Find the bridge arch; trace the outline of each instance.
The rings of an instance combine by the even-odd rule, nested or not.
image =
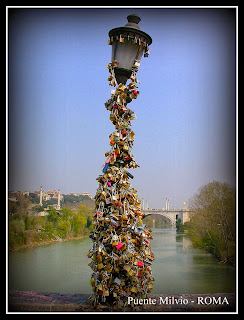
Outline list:
[[[176,219],[174,219],[165,213],[161,212],[160,213],[156,212],[144,212],[144,218],[150,215],[156,215],[154,216],[158,215],[162,216],[169,220],[171,222],[171,226],[175,226],[176,224]]]

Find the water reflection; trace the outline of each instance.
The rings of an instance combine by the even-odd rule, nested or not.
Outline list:
[[[155,255],[155,260],[152,265],[153,276],[155,277],[154,288],[153,293],[164,294],[205,293],[228,293],[235,292],[235,268],[227,265],[219,264],[217,259],[212,255],[202,250],[193,248],[190,240],[188,236],[184,234],[178,234],[175,229],[154,229],[152,234],[154,239],[151,241],[152,249]],[[92,293],[89,281],[92,271],[88,265],[90,261],[87,257],[87,251],[93,246],[90,238],[82,240],[76,240],[69,242],[57,243],[52,245],[33,248],[12,252],[9,255],[9,289],[18,290],[27,290],[53,292],[76,293]]]
[[[155,278],[154,293],[170,294],[189,293],[209,293],[224,292],[226,293],[235,292],[235,270],[233,267],[219,264],[217,258],[211,254],[201,250],[193,248],[191,241],[187,235],[183,233],[177,233],[175,229],[155,229],[152,234],[154,238],[152,241],[152,247],[155,254],[155,260],[153,266],[153,273]]]

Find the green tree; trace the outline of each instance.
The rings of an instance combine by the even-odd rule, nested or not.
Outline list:
[[[233,264],[235,263],[235,189],[224,183],[214,181],[200,188],[198,193],[193,197],[190,204],[195,213],[194,215],[189,223],[189,230],[193,240],[193,243],[213,253],[217,256],[224,262],[229,262]]]
[[[29,199],[27,198],[26,197],[26,196],[21,195],[17,197],[18,203],[17,212],[22,216],[26,214],[27,214],[28,210],[28,206],[29,207],[31,203]]]
[[[44,210],[43,206],[37,205],[33,207],[32,210],[36,212],[42,212]]]
[[[92,218],[93,217],[89,216],[87,218],[87,223],[86,227],[89,229],[92,229]]]
[[[87,219],[83,213],[79,213],[79,212],[73,215],[73,219],[71,221],[72,230],[73,230],[75,236],[76,236],[86,227],[87,223]]]
[[[25,230],[31,230],[32,228],[32,220],[28,214],[26,215],[25,216],[24,220],[25,226]]]
[[[17,205],[15,201],[12,201],[8,200],[8,207],[9,213],[12,213],[10,214],[15,213],[16,213],[18,208],[17,209]]]
[[[51,222],[47,220],[46,220],[43,227],[45,232],[50,232],[51,234],[55,233],[55,229],[52,223],[53,222]]]
[[[49,209],[47,219],[48,221],[54,223],[52,224],[56,225],[59,217],[56,211],[57,210],[51,207],[49,207]]]
[[[78,213],[81,214],[85,214],[83,215],[87,217],[92,215],[92,208],[88,208],[87,206],[83,205],[82,204],[79,208]]]
[[[61,236],[59,237],[65,238],[70,231],[71,229],[71,225],[69,221],[65,220],[61,220],[60,222],[59,220],[58,227],[58,234]]]
[[[17,247],[25,244],[26,243],[25,224],[23,220],[20,220],[16,219],[9,222],[9,248],[12,249],[17,248]]]
[[[69,208],[64,208],[59,212],[61,212],[61,216],[63,220],[70,220],[73,214],[72,210]]]
[[[9,226],[9,230],[14,233],[24,232],[25,230],[25,224],[23,220],[12,220],[14,221],[10,221]]]

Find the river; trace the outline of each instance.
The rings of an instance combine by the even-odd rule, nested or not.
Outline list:
[[[217,259],[213,255],[202,250],[193,248],[190,240],[186,234],[177,233],[175,229],[154,229],[152,233],[153,239],[151,241],[152,249],[155,255],[155,260],[152,265],[153,275],[155,279],[153,293],[158,294],[182,294],[186,293],[190,294],[199,293],[231,293],[235,292],[235,268],[229,265],[220,264]],[[9,290],[69,293],[83,293],[87,294],[92,292],[89,282],[92,271],[88,264],[91,260],[87,258],[87,253],[92,245],[91,239],[75,240],[67,242],[59,242],[54,244],[25,249],[14,251],[9,253]]]

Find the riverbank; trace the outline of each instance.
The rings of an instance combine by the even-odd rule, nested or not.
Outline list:
[[[234,293],[218,293],[214,294],[182,294],[172,295],[148,294],[148,301],[144,301],[145,304],[130,306],[123,308],[123,312],[180,312],[178,313],[187,312],[236,312],[236,297]],[[47,293],[28,291],[10,291],[8,301],[8,312],[80,312],[120,312],[120,311],[108,306],[100,306],[96,308],[88,304],[87,301],[90,295],[86,294],[73,294],[51,293]],[[145,303],[149,301],[152,303]]]
[[[49,245],[53,244],[57,242],[63,242],[76,240],[80,240],[85,239],[89,237],[89,235],[88,233],[76,237],[70,236],[72,237],[61,238],[54,235],[53,234],[53,238],[47,238],[47,239],[35,242],[36,241],[29,241],[28,244],[21,245],[17,247],[11,249],[10,247],[9,250],[10,251],[18,251],[16,250],[31,248],[41,246]]]
[[[53,208],[49,208],[48,215],[42,216],[36,215],[24,214],[19,212],[9,215],[8,228],[9,228],[8,237],[9,250],[15,250],[49,244],[59,241],[67,241],[78,238],[81,236],[90,234],[91,220],[93,210],[83,205],[81,205],[77,211],[73,211],[69,208],[63,208],[58,211]]]

